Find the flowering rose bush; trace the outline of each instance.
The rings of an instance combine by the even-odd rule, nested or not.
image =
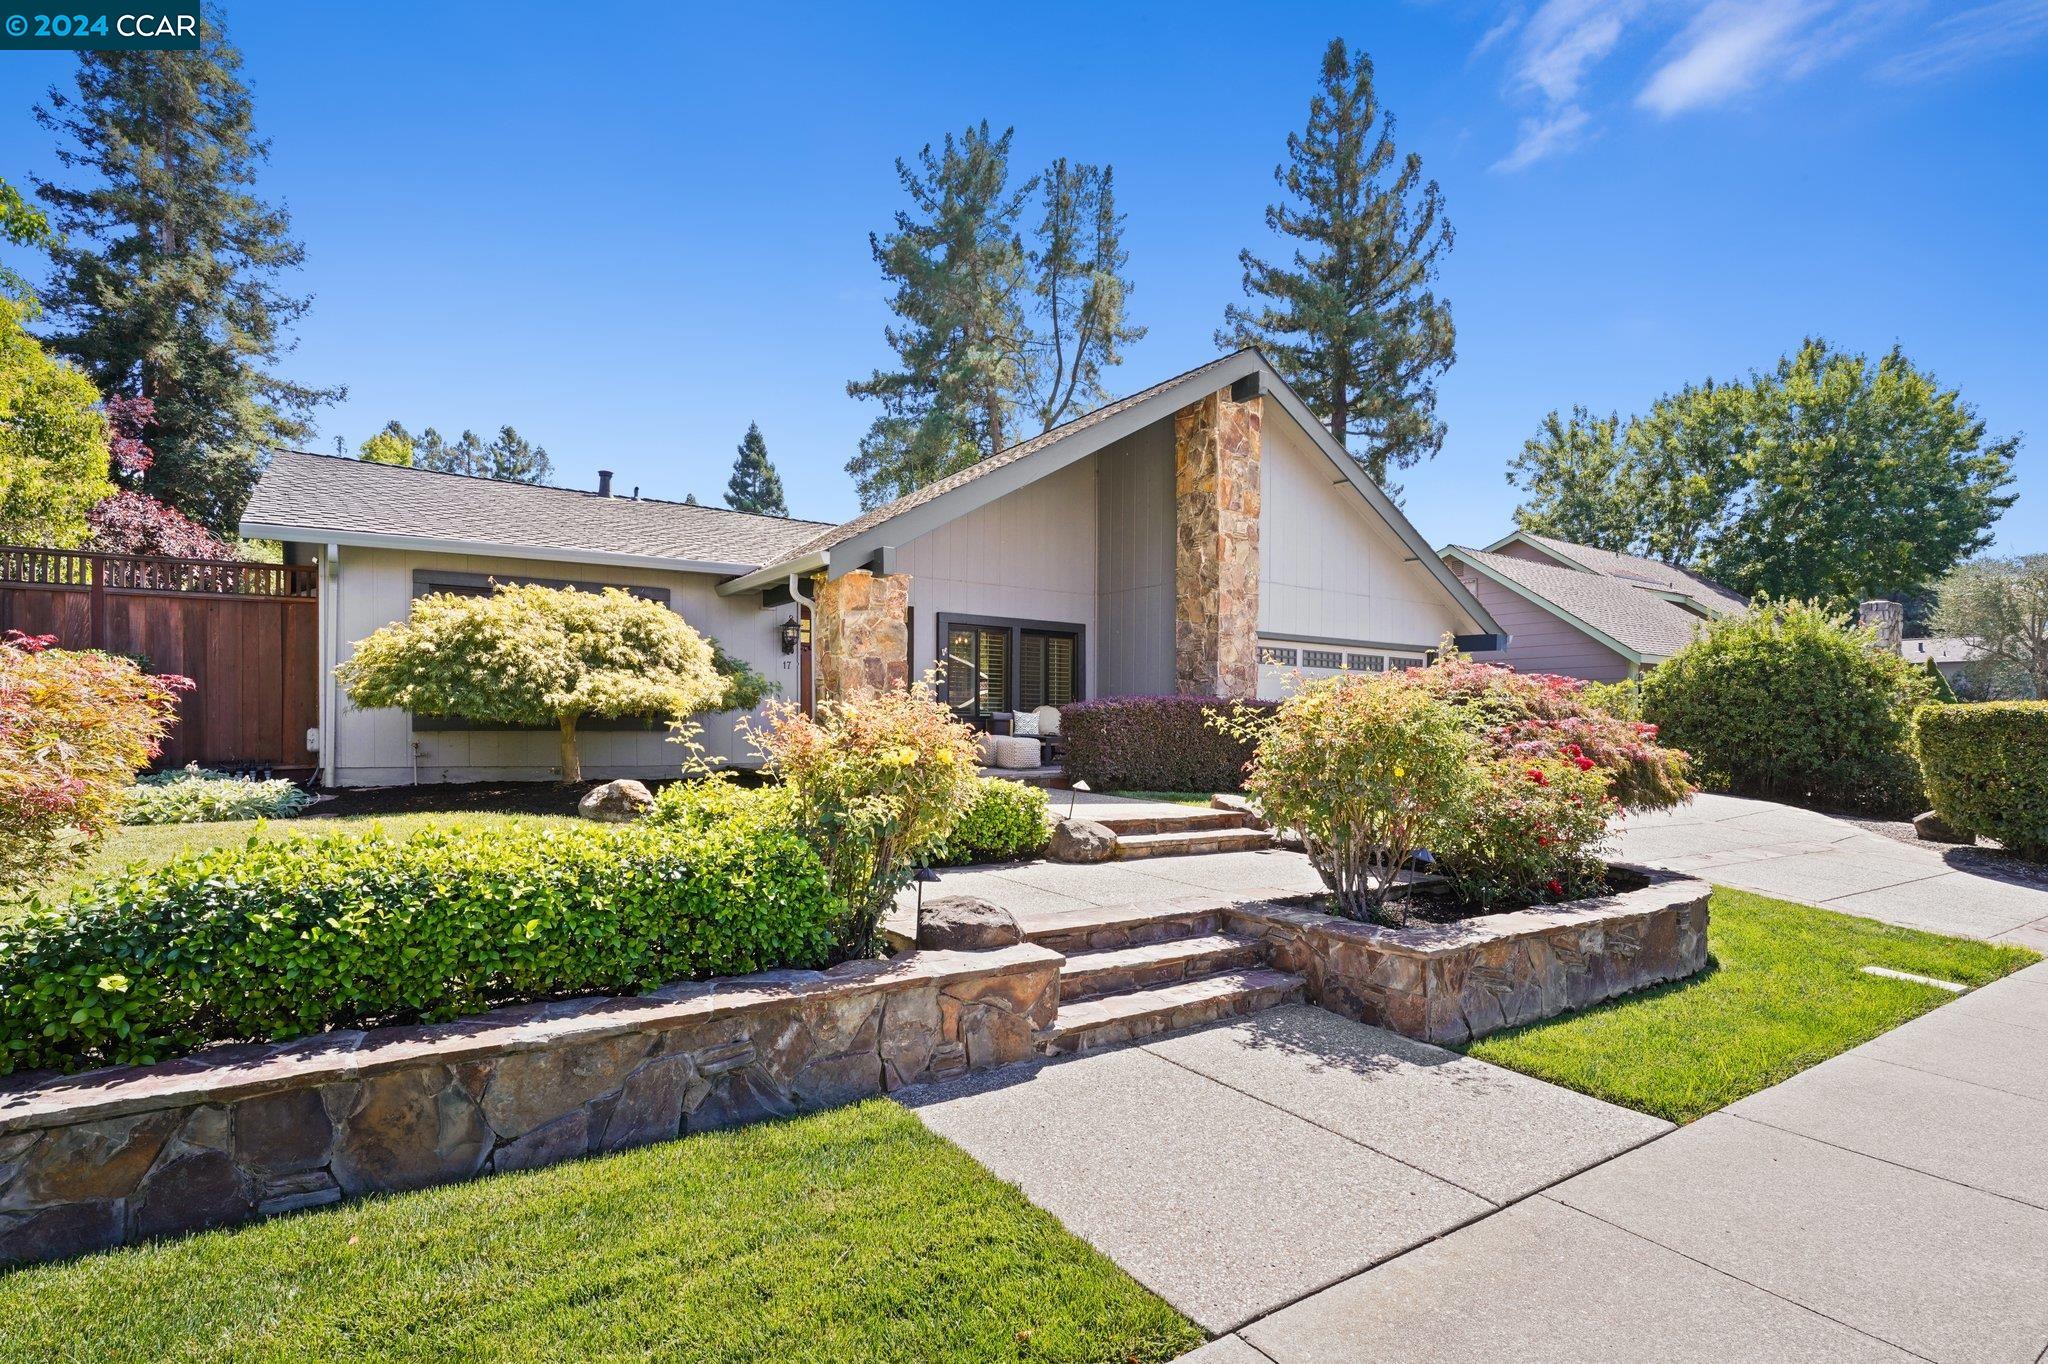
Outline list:
[[[1559,757],[1498,756],[1480,765],[1467,807],[1431,850],[1462,903],[1486,908],[1516,907],[1534,902],[1575,898],[1599,890],[1605,869],[1599,854],[1615,807],[1606,776],[1588,757],[1569,750]]]
[[[815,720],[788,703],[771,703],[764,723],[742,722],[751,740],[781,784],[793,823],[811,839],[848,911],[838,947],[842,958],[874,955],[880,921],[922,858],[943,842],[977,794],[974,736],[922,683],[907,692],[885,692],[854,703],[821,702]]]
[[[185,678],[146,675],[130,661],[99,652],[56,649],[52,638],[11,631],[0,642],[0,887],[23,888],[71,866],[120,819],[127,787],[156,754],[177,713],[177,695],[193,685]]]

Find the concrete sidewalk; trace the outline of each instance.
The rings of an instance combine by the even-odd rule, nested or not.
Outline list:
[[[1226,1332],[1670,1130],[1669,1123],[1304,1006],[1288,1006],[1215,1027],[1019,1071],[1000,1071],[898,1093],[931,1128],[955,1142],[1208,1330]]]
[[[1353,1360],[1928,1359],[2033,1363],[2048,1354],[2048,962],[1977,991],[1792,1079],[1262,1319],[1195,1353],[1206,1364]]]
[[[1620,826],[1617,846],[1623,859],[1682,871],[1716,883],[1915,928],[1961,936],[2003,939],[2048,952],[2048,875],[1988,852],[1900,842],[1844,819],[1771,802],[1703,794],[1676,810],[1631,815]]]

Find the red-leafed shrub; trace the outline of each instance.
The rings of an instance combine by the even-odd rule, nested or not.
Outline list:
[[[159,751],[162,738],[176,718],[176,696],[192,684],[185,678],[148,676],[129,661],[102,652],[53,649],[47,637],[30,637],[11,630],[0,644],[0,887],[22,888],[75,864],[87,847],[120,819],[126,787]]]
[[[90,531],[89,549],[104,553],[163,556],[192,559],[231,560],[238,557],[234,548],[180,513],[152,497],[133,491],[120,491],[96,503],[86,515]]]
[[[1262,701],[1227,701],[1212,697],[1173,695],[1112,697],[1078,702],[1061,708],[1062,733],[1067,743],[1066,772],[1097,790],[1145,790],[1210,793],[1242,790],[1254,745],[1241,734],[1220,731],[1211,718],[1242,709],[1269,714],[1278,703]]]

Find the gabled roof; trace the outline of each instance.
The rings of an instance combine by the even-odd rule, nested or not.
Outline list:
[[[1697,615],[1659,595],[1614,576],[1455,546],[1443,550],[1444,559],[1470,567],[1473,571],[1579,629],[1636,663],[1653,664],[1664,660],[1692,641],[1703,622]]]
[[[1908,662],[1956,665],[1972,662],[1984,657],[1980,640],[1968,637],[1924,637],[1901,640],[1900,655]]]
[[[783,557],[830,525],[675,502],[645,500],[371,463],[348,457],[278,450],[262,476],[242,517],[241,530],[246,536],[389,548],[414,548],[733,574]]]
[[[1749,602],[1742,595],[1707,578],[1680,567],[1649,558],[1621,553],[1516,529],[1487,547],[1485,552],[1496,553],[1505,546],[1518,542],[1534,548],[1567,567],[1628,581],[1639,586],[1676,594],[1697,601],[1703,610],[1716,615],[1746,611]]]
[[[1486,633],[1502,632],[1473,594],[1449,571],[1392,500],[1377,486],[1258,352],[1244,348],[1097,409],[819,535],[779,562],[721,585],[720,593],[733,594],[777,584],[790,574],[824,571],[832,576],[867,565],[879,555],[1072,464],[1222,388],[1256,376],[1261,393],[1271,398],[1312,440],[1340,476],[1332,484],[1347,484],[1396,536],[1418,563]]]

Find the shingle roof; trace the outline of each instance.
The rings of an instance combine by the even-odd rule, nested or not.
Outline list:
[[[831,524],[765,516],[674,502],[600,496],[595,493],[376,464],[346,457],[279,450],[258,483],[242,519],[246,525],[305,531],[310,540],[321,532],[462,542],[524,550],[641,559],[672,559],[742,570],[778,561]]]
[[[1697,615],[1621,578],[1454,546],[1450,552],[1520,586],[1568,616],[1593,628],[1652,662],[1667,658],[1691,641],[1703,620]]]
[[[803,543],[789,557],[793,558],[831,548],[916,507],[1078,435],[1127,410],[1180,387],[1194,383],[1243,354],[1242,350],[1225,356],[1089,412],[1047,432],[1017,444],[887,504],[872,509]]]
[[[1648,584],[1693,597],[1709,609],[1739,612],[1747,609],[1748,601],[1739,594],[1709,579],[1679,567],[1644,557],[1625,554],[1521,531],[1523,537],[1595,573]]]
[[[1978,639],[1966,637],[1926,637],[1901,640],[1901,656],[1911,663],[1960,664],[1975,661],[1983,656]]]

